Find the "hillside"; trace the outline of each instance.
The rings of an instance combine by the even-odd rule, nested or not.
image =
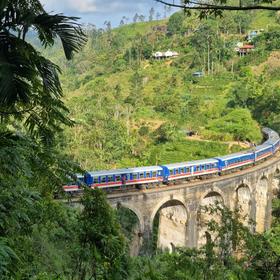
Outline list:
[[[86,169],[96,169],[167,163],[210,157],[236,151],[248,146],[247,142],[261,142],[260,125],[269,125],[277,129],[278,105],[270,109],[264,108],[264,102],[269,102],[269,97],[275,98],[275,92],[279,93],[277,74],[279,70],[278,55],[279,44],[278,17],[276,13],[269,12],[253,13],[244,14],[240,13],[230,17],[225,16],[220,19],[199,20],[196,16],[186,17],[181,13],[173,14],[169,20],[137,23],[103,31],[91,29],[87,31],[89,39],[84,51],[75,57],[73,62],[62,62],[62,51],[58,46],[47,54],[62,67],[63,73],[61,78],[65,95],[65,101],[70,110],[71,118],[77,123],[74,127],[66,129],[63,148],[68,153]],[[238,41],[255,45],[255,50],[249,54],[241,57],[233,50]],[[156,61],[152,56],[155,51],[178,51],[179,57]],[[251,42],[246,42],[246,36],[250,30],[264,29],[262,33]],[[197,132],[201,141],[190,140],[186,137],[188,131]],[[203,71],[203,77],[193,77],[195,71]],[[246,142],[242,145],[231,145],[232,141]],[[271,94],[266,92],[269,86]],[[265,91],[269,96],[264,97]]]

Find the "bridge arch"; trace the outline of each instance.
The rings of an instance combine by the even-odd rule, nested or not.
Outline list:
[[[144,223],[143,218],[138,209],[128,204],[124,203],[118,203],[117,206],[117,210],[119,221],[123,230],[124,234],[128,241],[129,252],[130,256],[137,256],[139,253],[142,247],[143,241],[144,227]]]
[[[212,187],[212,188],[205,191],[201,194],[199,201],[200,201],[199,205],[201,206],[206,197],[210,197],[214,195],[219,196],[222,198],[222,202],[225,203],[226,203],[225,195],[224,194],[221,190],[222,189],[220,189],[216,187]]]
[[[235,190],[235,206],[236,208],[240,208],[240,213],[242,220],[241,222],[243,222],[245,226],[249,224],[249,219],[251,218],[252,202],[252,191],[249,185],[243,183],[239,185],[238,185]]]
[[[199,248],[204,245],[205,245],[206,241],[206,237],[205,235],[207,231],[207,224],[210,220],[214,219],[217,222],[219,222],[219,217],[212,214],[213,215],[211,215],[205,211],[204,207],[207,206],[213,205],[218,202],[224,204],[224,198],[222,192],[218,189],[212,189],[212,190],[205,192],[204,195],[200,201],[200,205],[198,210],[197,219],[197,247]]]
[[[154,238],[154,243],[158,249],[165,250],[172,252],[175,247],[183,247],[187,246],[188,234],[188,223],[189,215],[185,204],[182,199],[170,197],[165,199],[158,203],[153,212],[151,217],[152,229],[158,234]]]
[[[258,181],[256,187],[255,195],[256,207],[256,214],[255,218],[256,226],[256,231],[260,233],[264,232],[266,228],[266,223],[267,209],[268,201],[269,183],[268,179],[266,176],[262,176]]]
[[[273,195],[278,196],[280,191],[280,171],[278,167],[277,167],[273,174],[272,183],[272,189]]]
[[[140,230],[143,234],[144,230],[144,219],[141,213],[141,210],[139,210],[135,207],[129,204],[121,202],[122,203],[118,203],[117,208],[120,207],[126,208],[133,212],[137,217],[139,222]]]
[[[151,228],[152,228],[154,221],[155,215],[156,217],[157,212],[166,207],[171,206],[181,205],[185,207],[187,210],[186,205],[182,197],[178,197],[176,196],[174,197],[168,197],[163,199],[158,203],[157,204],[154,208],[152,212],[150,222],[151,220],[151,225],[150,223]]]

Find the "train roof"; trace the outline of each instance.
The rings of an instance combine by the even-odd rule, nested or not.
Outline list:
[[[272,144],[267,141],[269,143],[266,143],[266,142],[262,144],[257,146],[255,150],[258,152],[259,151],[265,150],[266,149],[270,147],[271,147]]]
[[[271,129],[266,127],[265,127],[262,129],[263,133],[267,134],[269,137],[270,139],[270,137],[274,137],[274,136],[279,138],[279,137],[278,133]]]
[[[269,139],[262,144],[274,144],[280,141],[280,139],[275,137],[273,137]]]
[[[184,167],[197,165],[204,164],[217,163],[217,160],[213,158],[209,158],[211,159],[198,160],[186,162],[177,163],[169,164],[161,165],[168,168],[179,168]]]
[[[240,157],[241,156],[247,155],[251,155],[253,154],[253,150],[246,150],[244,151],[243,151],[236,153],[231,154],[223,156],[215,157],[216,159],[221,160],[226,160]]]
[[[127,168],[120,169],[106,170],[87,172],[92,176],[102,176],[119,175],[133,173],[139,173],[147,171],[156,171],[161,170],[163,169],[159,166],[147,166],[143,167]]]

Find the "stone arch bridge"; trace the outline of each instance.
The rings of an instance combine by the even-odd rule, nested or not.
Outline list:
[[[157,244],[158,248],[172,250],[173,246],[199,247],[205,242],[203,221],[209,219],[206,214],[201,214],[201,206],[208,205],[216,201],[222,201],[228,208],[233,209],[237,206],[241,206],[242,214],[255,221],[256,225],[253,231],[262,232],[270,227],[271,221],[272,197],[279,188],[280,176],[280,154],[256,166],[237,172],[222,176],[217,176],[213,178],[205,180],[199,180],[161,187],[154,189],[115,193],[107,195],[108,201],[113,207],[117,207],[121,206],[130,209],[138,218],[139,224],[134,236],[138,239],[133,255],[136,254],[140,247],[147,242],[151,241],[152,235],[153,225],[156,215],[159,222]]]

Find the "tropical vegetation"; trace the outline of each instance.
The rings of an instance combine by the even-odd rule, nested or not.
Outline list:
[[[210,157],[240,150],[246,147],[246,142],[262,142],[260,126],[268,126],[280,132],[279,114],[280,98],[279,80],[280,58],[279,14],[272,11],[248,12],[225,12],[222,18],[211,17],[200,19],[195,13],[188,17],[182,12],[175,13],[168,19],[153,21],[154,10],[150,12],[149,22],[125,23],[114,30],[107,21],[104,29],[79,25],[75,17],[47,13],[38,0],[1,0],[0,5],[0,187],[0,279],[51,279],[271,279],[279,279],[280,247],[280,198],[275,195],[272,229],[261,235],[252,233],[240,222],[240,210],[232,211],[218,204],[204,210],[221,216],[222,223],[208,222],[210,237],[205,246],[199,249],[178,248],[171,254],[154,250],[152,255],[129,257],[129,247],[137,221],[124,209],[114,210],[108,205],[104,192],[85,188],[79,207],[69,207],[61,186],[74,179],[76,173],[86,170],[166,163]],[[245,56],[239,56],[234,50],[237,42],[245,41],[247,32],[256,29],[265,29],[251,42],[256,50]],[[166,60],[156,60],[152,56],[155,51],[178,51],[178,57]],[[193,72],[202,72],[199,78]]]

